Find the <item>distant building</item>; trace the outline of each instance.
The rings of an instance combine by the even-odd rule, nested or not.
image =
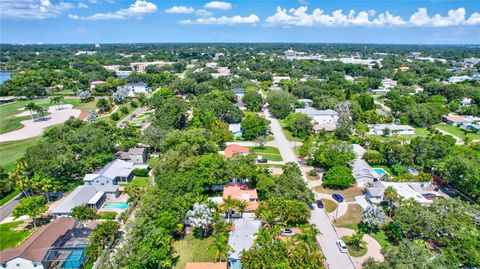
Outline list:
[[[96,51],[77,51],[75,54],[75,56],[85,55],[86,56],[90,56],[96,54]]]
[[[120,183],[128,183],[134,177],[133,170],[136,168],[143,168],[146,166],[141,164],[137,164],[118,159],[115,159],[107,164],[100,170],[96,173],[90,174],[86,174],[84,178],[84,183],[87,185],[116,185]],[[143,155],[139,156],[135,154],[133,158],[138,158],[138,160],[143,160]]]
[[[381,83],[384,89],[390,89],[395,87],[396,85],[397,87],[397,82],[389,78],[386,78],[382,79]]]
[[[224,151],[224,155],[226,158],[230,158],[235,154],[237,154],[246,155],[250,153],[250,149],[246,147],[240,146],[235,144],[231,144],[226,147]]]
[[[365,188],[365,196],[369,202],[376,204],[380,203],[385,200],[384,199],[384,195],[385,187],[379,180],[375,180],[373,181],[373,185],[374,186]]]
[[[464,75],[465,76],[453,76],[448,79],[448,82],[451,83],[459,83],[467,80],[471,80],[472,78],[468,76]]]
[[[230,69],[227,67],[219,67],[218,69],[217,67],[217,72],[213,73],[211,73],[211,76],[216,79],[217,78],[225,76],[230,76],[231,74]]]
[[[272,82],[275,84],[279,84],[281,82],[279,81],[286,80],[290,80],[290,77],[288,76],[273,76],[273,78]]]
[[[415,134],[415,128],[412,127],[408,125],[385,124],[384,124],[372,124],[368,125],[370,129],[368,134],[381,135],[385,134],[385,130],[389,130],[387,131],[390,135],[394,134],[403,135],[411,135]]]
[[[228,245],[233,249],[228,254],[228,260],[231,269],[241,269],[241,256],[243,252],[251,248],[254,244],[255,238],[261,226],[261,222],[252,218],[243,218],[239,219],[232,220],[233,226],[233,230],[229,233]]]
[[[480,74],[478,71],[477,73],[473,73],[472,75],[472,79],[478,81],[480,81]]]
[[[92,81],[90,84],[90,89],[92,89],[92,90],[97,86],[105,83],[105,81]]]
[[[318,110],[312,107],[303,108],[295,109],[295,113],[301,113],[306,115],[312,118],[314,125],[314,129],[318,131],[323,129],[327,131],[331,131],[335,130],[338,122],[338,113],[335,111],[330,109],[324,110]]]
[[[467,106],[471,105],[472,101],[472,99],[470,98],[463,98],[461,102],[460,101],[461,106]]]
[[[305,107],[306,108],[311,107],[311,106],[313,103],[314,102],[310,99],[298,99],[298,102],[302,103]]]
[[[145,163],[147,159],[147,149],[145,148],[131,148],[127,151],[121,151],[116,154],[119,159],[122,160],[129,162],[136,163]]]
[[[354,177],[356,181],[357,186],[362,187],[363,187],[368,183],[373,183],[375,179],[376,181],[378,178],[378,174],[374,172],[374,171],[371,166],[362,159],[360,158],[356,158],[354,162],[350,165],[352,169],[352,174]]]
[[[156,61],[152,61],[154,62],[134,62],[130,63],[130,66],[134,71],[142,73],[145,72],[146,67],[151,66],[162,67],[174,64],[175,62]]]
[[[229,131],[233,133],[235,138],[238,138],[242,136],[241,124],[240,123],[236,123],[234,124],[229,124]]]
[[[119,91],[121,89],[127,90],[128,91],[128,95],[129,97],[133,97],[137,95],[138,94],[146,94],[151,91],[147,84],[142,82],[137,82],[139,83],[129,83],[125,85],[121,86],[118,87]]]
[[[470,65],[476,65],[480,63],[480,58],[465,58],[464,61],[465,64]]]
[[[244,95],[244,89],[242,88],[234,88],[232,91],[234,92],[237,98],[238,99],[242,99]]]

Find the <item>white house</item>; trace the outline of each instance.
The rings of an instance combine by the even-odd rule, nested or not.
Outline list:
[[[468,76],[464,75],[465,76],[453,76],[448,79],[448,82],[451,83],[458,83],[468,80],[472,79]]]
[[[471,105],[472,101],[472,99],[470,98],[463,98],[461,102],[461,106],[467,106]]]
[[[389,78],[384,78],[381,82],[382,85],[384,89],[390,89],[395,87],[396,85],[397,87],[397,82]]]
[[[277,84],[281,82],[279,81],[286,80],[290,80],[290,77],[288,76],[273,76],[273,84]]]
[[[121,151],[116,153],[116,156],[121,160],[134,163],[145,163],[148,157],[147,150],[146,148],[131,148],[127,151]]]
[[[378,204],[384,200],[384,195],[385,187],[382,183],[382,182],[378,180],[374,180],[373,185],[374,186],[365,188],[365,195],[366,199],[372,203]]]
[[[298,99],[298,102],[302,103],[303,105],[304,103],[305,108],[310,107],[311,107],[311,106],[313,103],[314,102],[310,99]]]
[[[330,109],[324,110],[318,110],[312,107],[305,107],[307,108],[303,108],[295,109],[295,113],[300,113],[304,114],[308,116],[313,119],[314,125],[314,129],[317,130],[326,129],[324,130],[330,131],[335,130],[336,126],[338,122],[338,113],[335,111]]]
[[[384,135],[386,129],[390,134],[409,135],[415,134],[415,129],[412,127],[408,125],[385,124],[384,124],[372,124],[368,125],[370,129],[368,134],[379,135]]]
[[[138,83],[129,83],[125,85],[121,86],[118,87],[119,91],[120,89],[124,89],[128,91],[128,95],[129,97],[133,97],[138,94],[142,93],[145,94],[151,91],[150,90],[150,89],[146,83],[140,82]]]
[[[134,163],[118,159],[115,159],[109,163],[104,166],[101,170],[96,173],[90,174],[86,174],[84,177],[84,185],[116,185],[119,183],[128,183],[133,177],[133,170],[136,168]]]

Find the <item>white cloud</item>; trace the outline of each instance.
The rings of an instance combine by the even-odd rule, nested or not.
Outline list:
[[[375,10],[361,11],[357,12],[351,9],[348,13],[344,13],[341,9],[333,11],[330,15],[319,9],[314,9],[311,13],[307,13],[308,7],[302,6],[296,9],[294,8],[288,10],[284,8],[277,7],[275,14],[265,19],[265,23],[270,26],[281,25],[308,26],[412,26],[419,26],[440,27],[466,25],[480,25],[480,14],[476,11],[466,20],[466,12],[464,8],[453,9],[448,11],[448,16],[443,16],[437,14],[429,16],[426,8],[420,8],[407,20],[399,16],[395,16],[388,11],[378,14]]]
[[[154,4],[145,0],[137,0],[126,9],[121,9],[115,12],[109,13],[98,13],[93,15],[87,16],[81,16],[69,14],[69,18],[77,20],[107,20],[116,19],[118,20],[133,17],[141,18],[144,14],[153,13],[157,11],[157,6]]]
[[[179,6],[174,6],[170,8],[165,10],[166,13],[181,14],[189,14],[195,12],[195,9],[191,7]]]
[[[73,8],[73,4],[68,2],[59,2],[53,3],[48,0],[0,0],[0,17],[5,18],[35,19],[42,19],[55,18],[62,14],[63,12]]]
[[[232,4],[227,2],[217,1],[213,1],[206,3],[204,6],[204,8],[209,9],[215,9],[228,10],[232,8]]]
[[[78,8],[88,8],[88,5],[84,4],[86,3],[80,2],[78,4]]]
[[[198,16],[212,16],[213,14],[213,13],[204,9],[199,9],[194,13]]]
[[[251,15],[245,17],[239,16],[235,16],[229,17],[225,16],[219,17],[214,17],[200,18],[193,20],[187,19],[189,20],[183,20],[179,22],[182,24],[191,25],[195,24],[210,25],[225,25],[248,24],[254,24],[260,21],[259,17],[255,14],[251,14]]]

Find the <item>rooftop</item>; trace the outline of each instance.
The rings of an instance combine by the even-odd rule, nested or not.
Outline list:
[[[224,151],[224,155],[226,158],[230,158],[236,153],[242,153],[246,154],[250,153],[250,149],[239,145],[233,144],[231,144],[226,147]]]
[[[227,269],[227,263],[225,262],[189,262],[188,264],[187,262],[185,269]]]
[[[233,221],[234,226],[234,230],[229,234],[228,244],[233,248],[233,252],[229,253],[229,258],[239,259],[241,254],[243,250],[247,250],[253,246],[254,240],[257,233],[261,226],[261,222],[250,218],[242,218]]]
[[[69,214],[74,207],[87,204],[98,192],[114,192],[118,190],[118,185],[81,185],[74,189],[74,191],[67,196],[63,201],[56,206],[52,212],[58,214]]]
[[[258,195],[256,189],[251,189],[247,186],[242,184],[234,183],[236,184],[231,184],[224,186],[223,193],[223,198],[225,199],[229,197],[233,198],[234,199],[243,200],[247,201],[251,199],[258,199]]]
[[[312,107],[306,107],[308,108],[303,108],[295,109],[296,114],[297,113],[301,113],[310,116],[323,116],[321,115],[330,116],[336,116],[339,114],[335,111],[330,109],[324,110],[318,110]]]

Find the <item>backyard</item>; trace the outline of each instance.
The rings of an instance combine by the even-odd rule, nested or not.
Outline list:
[[[466,137],[468,137],[473,140],[480,140],[480,134],[470,133],[465,134],[463,130],[460,128],[459,127],[445,124],[438,124],[433,126],[441,130],[463,139]]]
[[[273,161],[278,162],[283,161],[283,160],[277,147],[266,146],[262,148],[260,147],[249,147],[255,154],[263,157],[269,160],[269,161]]]
[[[173,247],[177,255],[176,260],[175,268],[180,269],[184,269],[187,262],[214,262],[215,250],[207,248],[212,244],[213,238],[211,237],[204,239],[197,239],[192,234],[188,234],[181,240],[176,241],[173,243]]]
[[[13,222],[2,224],[0,224],[0,250],[3,250],[9,248],[15,247],[22,242],[31,234],[31,230],[21,230],[17,231],[17,227],[24,223],[22,222],[24,221],[15,221],[17,222]]]

